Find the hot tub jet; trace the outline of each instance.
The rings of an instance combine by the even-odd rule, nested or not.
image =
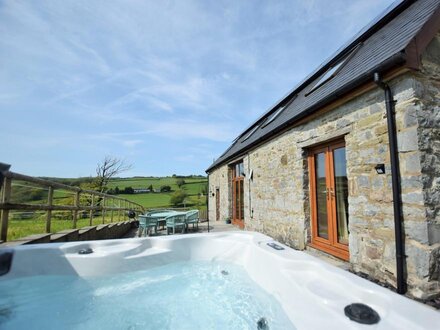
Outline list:
[[[348,305],[344,308],[344,312],[347,317],[351,320],[358,323],[365,324],[374,324],[380,322],[380,317],[378,313],[373,309],[365,304],[359,303],[355,303]]]
[[[267,320],[265,320],[267,319],[263,317],[259,319],[257,323],[257,329],[260,330],[269,330],[269,325]]]
[[[82,249],[78,251],[78,254],[82,255],[86,254],[90,254],[94,252],[93,251],[91,248],[85,248],[87,249]]]

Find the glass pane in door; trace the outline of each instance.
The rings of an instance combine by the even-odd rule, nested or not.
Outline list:
[[[241,180],[239,181],[240,187],[240,217],[239,219],[243,220],[244,218],[244,195],[243,180]]]
[[[315,163],[316,185],[316,196],[317,222],[318,236],[323,238],[328,239],[328,220],[327,213],[328,215],[327,206],[327,188],[326,181],[325,158],[325,153],[319,153],[315,155]]]
[[[334,167],[335,197],[336,201],[337,231],[337,236],[338,242],[344,244],[348,244],[348,183],[346,169],[346,160],[345,147],[340,148],[333,150]]]
[[[240,205],[240,200],[239,185],[239,181],[235,181],[234,183],[235,193],[235,204],[234,202],[235,210],[235,219],[239,219]]]

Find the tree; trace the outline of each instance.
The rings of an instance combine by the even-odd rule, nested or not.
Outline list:
[[[170,203],[175,206],[177,206],[181,205],[187,196],[188,196],[186,192],[182,190],[176,190],[172,195],[170,199]]]
[[[153,188],[152,184],[150,184],[147,189],[151,191],[149,192],[153,192],[154,189]]]
[[[206,195],[208,190],[208,188],[207,183],[206,185],[202,185],[201,188],[201,193],[202,195]]]
[[[123,191],[124,194],[134,194],[134,190],[130,185],[129,187],[125,187]]]
[[[124,160],[114,157],[106,156],[103,161],[97,164],[96,171],[96,177],[89,181],[84,182],[79,186],[83,189],[99,191],[99,192],[106,193],[108,189],[108,184],[111,179],[112,178],[121,173],[130,169],[131,169],[132,165],[126,164]],[[101,206],[102,197],[99,197],[93,201],[95,206]],[[91,205],[92,199],[90,196],[86,196],[84,202],[87,205]],[[114,193],[116,194],[120,193],[119,188],[115,188]]]
[[[171,187],[169,185],[165,185],[160,187],[160,192],[169,192],[171,191]]]
[[[106,156],[102,162],[97,164],[96,171],[96,177],[94,181],[95,186],[97,191],[104,192],[107,190],[107,186],[111,178],[115,177],[115,176],[132,168],[132,164],[126,164],[124,160],[114,157]]]
[[[186,183],[184,179],[180,178],[176,180],[176,183],[179,188],[180,188]]]

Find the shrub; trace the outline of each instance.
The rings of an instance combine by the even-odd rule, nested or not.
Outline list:
[[[165,185],[160,187],[160,192],[169,192],[171,191],[171,187],[169,185]]]
[[[176,183],[179,188],[180,188],[186,183],[184,179],[180,178],[176,180]]]
[[[182,204],[186,197],[188,196],[186,192],[182,190],[178,190],[173,193],[170,199],[170,203],[174,206],[178,206]]]

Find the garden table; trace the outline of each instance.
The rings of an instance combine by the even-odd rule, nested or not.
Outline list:
[[[186,214],[186,211],[182,212],[183,211],[178,211],[168,210],[168,211],[153,213],[149,215],[151,217],[157,219],[157,223],[162,226],[163,229],[166,223],[165,218],[172,215],[182,215]]]

